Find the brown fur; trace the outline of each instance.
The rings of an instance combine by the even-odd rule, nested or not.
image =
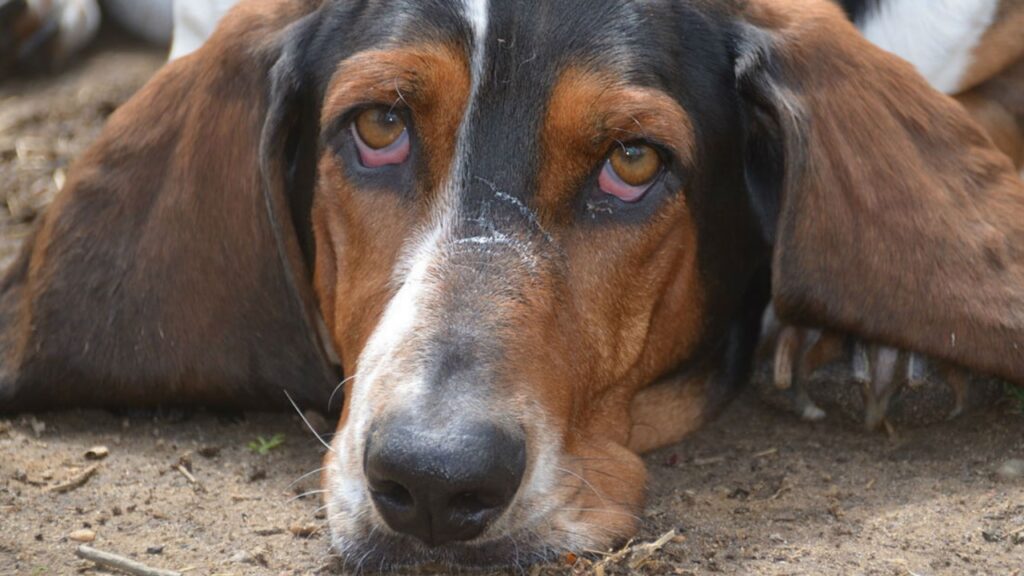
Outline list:
[[[978,123],[986,130],[1000,150],[1007,154],[1018,169],[1024,168],[1024,56],[1022,58],[972,90],[957,96],[958,100]],[[1018,29],[1020,36],[1024,39],[1024,34]],[[1024,28],[1024,16],[1020,25]]]
[[[1024,382],[1024,251],[1024,186],[1007,159],[955,101],[936,93],[904,62],[872,46],[829,3],[764,0],[748,7],[753,21],[774,30],[772,41],[782,46],[774,55],[780,72],[766,79],[779,112],[787,158],[787,173],[774,262],[774,301],[782,316],[865,336],[899,347],[908,348],[1018,382]]]
[[[257,151],[266,108],[264,80],[280,29],[312,8],[312,2],[243,4],[199,53],[167,66],[111,119],[101,138],[76,162],[64,192],[53,203],[2,285],[0,323],[4,324],[0,394],[5,409],[126,405],[141,406],[198,404],[253,407],[280,406],[286,387],[302,403],[324,405],[334,379],[305,316],[307,303],[292,289],[275,244],[262,193]]]
[[[987,30],[974,50],[973,61],[966,73],[959,88],[960,93],[972,89],[998,75],[1024,57],[1024,0],[1002,0],[992,26]]]

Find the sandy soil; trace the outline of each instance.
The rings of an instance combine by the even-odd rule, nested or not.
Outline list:
[[[642,534],[633,548],[603,560],[568,557],[535,573],[581,572],[679,574],[863,574],[868,575],[1021,574],[1024,569],[1024,480],[1006,462],[1024,457],[1024,418],[1009,401],[951,423],[898,431],[898,438],[867,434],[839,420],[810,425],[766,406],[748,391],[714,422],[682,444],[648,456],[652,486]],[[324,449],[294,415],[72,412],[0,417],[0,575],[101,574],[91,563],[75,558],[76,538],[93,539],[92,545],[154,566],[196,574],[321,574],[338,567],[328,553],[316,473]],[[161,64],[160,54],[118,41],[98,50],[61,77],[0,84],[0,198],[0,263],[7,262],[31,220],[59,188],[68,162],[95,136],[104,118]],[[284,442],[260,455],[255,445],[278,435]],[[109,455],[93,461],[86,455],[93,446],[104,446]]]

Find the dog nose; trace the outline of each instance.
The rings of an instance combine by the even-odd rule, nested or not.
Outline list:
[[[437,546],[450,542],[472,540],[508,507],[519,487],[525,468],[525,441],[490,423],[475,423],[442,429],[411,425],[391,425],[375,427],[368,439],[365,456],[365,471],[374,504],[389,527],[398,532],[413,536],[430,546]]]

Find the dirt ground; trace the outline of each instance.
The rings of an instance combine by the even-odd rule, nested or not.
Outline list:
[[[1024,458],[1024,418],[1010,401],[952,422],[923,428],[897,430],[898,437],[870,434],[835,419],[812,425],[768,407],[748,391],[714,422],[679,445],[648,456],[652,487],[639,544],[602,562],[571,557],[534,573],[580,572],[678,574],[1021,575],[1024,571],[1024,481],[1010,461]],[[316,472],[324,449],[294,415],[74,412],[0,417],[0,575],[101,574],[91,563],[75,558],[76,538],[147,564],[190,574],[322,574],[338,567],[328,552]],[[162,54],[121,41],[107,43],[61,77],[0,83],[0,198],[0,265],[8,262],[31,220],[61,186],[66,166],[97,133],[105,117],[161,64]],[[107,456],[90,460],[86,454],[96,445],[106,448]]]

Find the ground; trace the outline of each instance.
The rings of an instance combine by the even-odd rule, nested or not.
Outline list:
[[[772,574],[864,574],[868,575],[1021,574],[1024,569],[1024,481],[1012,460],[1024,458],[1024,418],[1011,400],[954,421],[922,428],[897,429],[895,435],[869,434],[837,418],[810,425],[769,407],[748,391],[709,425],[679,445],[649,455],[650,493],[643,531],[631,549],[602,558],[568,557],[535,573]],[[316,475],[324,449],[294,414],[256,414],[71,412],[0,416],[0,575],[101,574],[91,563],[74,557],[78,541],[158,567],[191,574],[321,574],[337,568],[328,551]],[[0,85],[0,199],[0,264],[8,262],[31,221],[61,185],[67,165],[97,133],[105,117],[161,65],[162,55],[121,40],[107,41],[67,73],[55,78],[7,81]]]

